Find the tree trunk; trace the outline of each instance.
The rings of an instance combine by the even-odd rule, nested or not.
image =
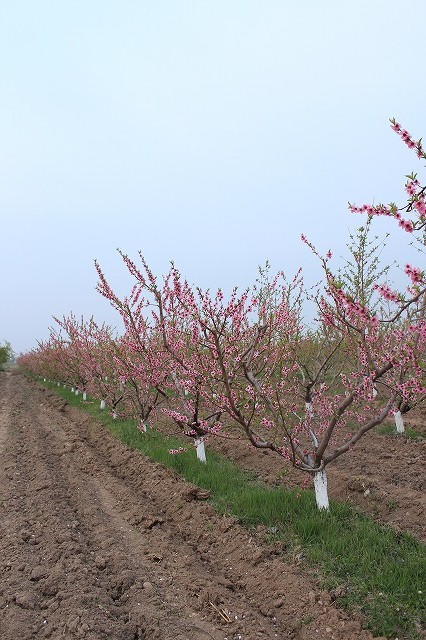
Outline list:
[[[329,505],[327,483],[327,479],[326,472],[323,468],[323,470],[319,471],[314,474],[314,483],[315,495],[317,506],[319,510],[329,510]]]
[[[105,401],[102,399],[100,402],[100,410],[104,410],[106,405]]]
[[[202,462],[206,463],[206,459],[205,448],[204,440],[201,436],[201,438],[194,440],[194,444],[196,447],[197,459]]]
[[[87,393],[85,392],[83,392],[83,398],[82,396],[83,401],[86,401],[87,399]]]
[[[404,433],[405,431],[404,422],[401,411],[397,411],[394,415],[397,433]]]

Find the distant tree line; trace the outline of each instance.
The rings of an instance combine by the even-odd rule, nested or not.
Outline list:
[[[0,370],[4,370],[4,366],[8,363],[12,361],[13,361],[13,350],[9,342],[5,341],[4,345],[0,346]]]

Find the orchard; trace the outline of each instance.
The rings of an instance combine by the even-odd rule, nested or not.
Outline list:
[[[154,275],[141,252],[137,264],[120,251],[120,256],[134,283],[128,294],[120,298],[114,291],[97,260],[98,292],[108,300],[122,320],[124,331],[118,336],[108,326],[70,316],[58,319],[48,341],[39,344],[37,349],[20,357],[19,364],[28,371],[96,398],[116,417],[133,417],[141,431],[170,424],[195,445],[200,462],[206,462],[205,441],[209,438],[245,438],[255,449],[272,451],[284,463],[313,478],[318,509],[329,510],[326,467],[351,450],[361,438],[394,414],[398,432],[404,430],[403,415],[426,398],[426,280],[422,265],[405,265],[406,290],[396,290],[387,282],[387,267],[380,266],[374,244],[368,235],[375,216],[391,217],[405,240],[416,243],[423,258],[426,234],[425,188],[414,173],[407,177],[405,188],[408,198],[406,205],[350,205],[350,212],[363,216],[364,223],[350,246],[353,259],[343,270],[333,270],[332,250],[322,256],[311,240],[302,235],[302,241],[317,258],[319,285],[315,294],[306,289],[301,270],[292,278],[263,268],[257,281],[243,292],[235,288],[227,298],[220,287],[215,293],[190,285],[173,263],[164,277]],[[426,158],[421,140],[416,141],[392,119],[392,128],[421,161]],[[308,325],[304,320],[307,301],[315,303],[315,317]]]

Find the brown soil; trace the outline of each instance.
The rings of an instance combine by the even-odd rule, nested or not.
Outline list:
[[[362,629],[361,619],[347,615],[333,604],[331,596],[321,591],[298,563],[286,563],[257,537],[249,534],[232,519],[219,516],[206,501],[194,500],[190,485],[171,472],[117,442],[105,429],[77,410],[67,408],[61,400],[17,374],[0,374],[0,574],[0,636],[1,640],[57,639],[72,638],[126,640],[245,640],[287,638],[302,640],[370,640],[372,634]]]
[[[426,511],[426,440],[420,438],[416,440],[409,439],[403,436],[385,435],[375,432],[370,432],[365,435],[350,452],[342,456],[327,467],[328,486],[330,497],[340,500],[346,500],[373,516],[376,520],[390,525],[397,530],[403,530],[411,533],[421,540],[426,541],[425,515]],[[296,470],[273,452],[256,450],[248,441],[229,440],[222,438],[210,438],[207,446],[216,450],[238,462],[241,467],[250,470],[269,483],[288,486],[312,486],[312,481],[308,475]],[[414,410],[404,418],[405,425],[421,433],[426,432],[426,408]]]

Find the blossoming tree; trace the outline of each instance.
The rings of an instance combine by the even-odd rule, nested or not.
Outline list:
[[[199,460],[205,462],[205,437],[221,428],[220,415],[214,393],[206,390],[206,382],[209,374],[208,370],[199,370],[198,352],[194,346],[199,344],[199,335],[194,333],[195,327],[189,325],[187,312],[179,301],[173,288],[179,284],[174,266],[160,285],[142,256],[140,269],[125,255],[121,253],[122,258],[135,283],[129,296],[121,299],[114,293],[97,262],[95,264],[99,277],[98,290],[120,314],[125,326],[123,341],[127,345],[128,357],[126,362],[122,361],[122,378],[128,381],[131,376],[141,384],[150,397],[150,409],[158,413],[159,408],[168,416],[184,435],[193,438]],[[185,295],[190,293],[187,287]]]
[[[82,328],[64,320],[61,325],[71,337],[68,343],[54,335],[48,348],[55,347],[68,372],[87,385],[90,379],[106,380],[105,369],[92,362],[106,355],[114,371],[111,375],[137,406],[143,429],[149,414],[161,411],[186,435],[195,439],[199,459],[205,461],[204,438],[224,432],[233,424],[239,435],[260,450],[269,449],[301,471],[313,476],[317,504],[320,509],[329,509],[326,468],[393,412],[396,416],[426,396],[425,354],[426,350],[426,281],[424,272],[417,266],[405,265],[409,285],[404,292],[394,290],[386,281],[373,283],[370,272],[355,261],[353,275],[332,268],[332,254],[320,255],[313,243],[302,237],[318,260],[323,280],[316,296],[315,328],[305,326],[301,319],[305,293],[299,272],[290,282],[281,271],[274,278],[265,278],[241,293],[235,288],[227,298],[219,288],[215,293],[191,286],[173,265],[167,275],[159,283],[142,255],[140,268],[124,254],[120,254],[135,283],[129,295],[121,299],[113,291],[97,262],[98,290],[120,314],[125,328],[122,338],[112,343],[103,337],[82,339]],[[424,251],[426,226],[425,187],[421,186],[415,173],[407,177],[408,204],[398,209],[395,204],[350,206],[351,211],[372,216],[389,215]],[[393,120],[392,127],[422,160],[426,158],[421,141],[416,142]],[[386,269],[375,273],[376,279],[386,274]],[[371,276],[367,290],[364,274]]]

